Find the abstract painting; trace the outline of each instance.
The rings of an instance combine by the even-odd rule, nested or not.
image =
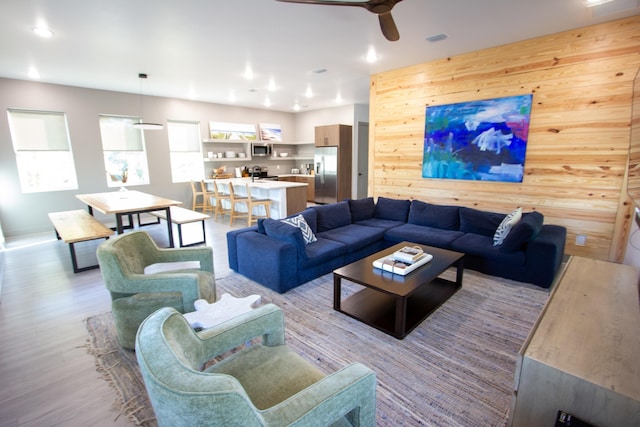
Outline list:
[[[522,182],[523,176],[532,101],[532,94],[426,107],[424,147],[422,178],[436,178],[487,181]]]

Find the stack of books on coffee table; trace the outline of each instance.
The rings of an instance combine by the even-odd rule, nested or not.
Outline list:
[[[378,259],[373,262],[374,267],[400,275],[405,275],[430,261],[434,257],[430,254],[426,253],[419,246],[404,246],[404,247],[390,255]]]

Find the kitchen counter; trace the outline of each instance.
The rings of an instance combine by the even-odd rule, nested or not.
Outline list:
[[[227,188],[229,183],[233,183],[234,191],[241,196],[246,196],[247,192],[246,185],[250,187],[252,196],[258,198],[266,198],[271,200],[270,212],[272,219],[280,219],[301,211],[306,208],[307,191],[308,183],[285,181],[274,181],[266,179],[257,179],[252,182],[251,178],[244,178],[216,179],[218,180],[208,179],[204,180],[212,194],[214,192],[210,185],[215,181],[220,187]],[[238,203],[237,210],[241,212],[243,208],[246,213],[246,206],[242,206]]]
[[[309,174],[280,174],[276,175],[280,178],[281,177],[298,177],[311,178],[315,177],[315,175]]]

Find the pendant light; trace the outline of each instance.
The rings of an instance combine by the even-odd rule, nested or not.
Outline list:
[[[142,121],[138,123],[134,123],[132,127],[143,130],[163,130],[163,125],[158,123],[144,122],[143,117],[144,119],[143,106],[143,86],[144,80],[148,78],[147,74],[139,73],[138,76],[141,82],[140,99],[141,108],[141,113]]]

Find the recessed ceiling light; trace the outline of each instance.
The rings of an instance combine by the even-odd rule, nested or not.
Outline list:
[[[318,68],[311,71],[314,73],[317,74],[327,73],[325,72],[329,71],[325,68]]]
[[[41,37],[45,38],[49,38],[53,36],[53,32],[49,29],[44,27],[36,27],[32,29],[35,34]]]
[[[374,47],[370,47],[367,53],[366,57],[366,61],[370,63],[376,62],[378,60],[378,56],[376,52]]]
[[[40,75],[38,71],[35,67],[30,67],[28,73],[28,77],[29,77],[33,79],[39,79],[40,77]]]
[[[265,98],[264,105],[266,107],[271,107],[271,105],[272,105],[270,100],[267,96],[267,98]]]
[[[308,87],[306,90],[305,95],[308,99],[309,98],[313,97],[313,92],[311,88],[312,87]]]
[[[251,80],[255,77],[254,76],[251,66],[247,65],[246,67],[243,75],[245,79],[250,80]]]

